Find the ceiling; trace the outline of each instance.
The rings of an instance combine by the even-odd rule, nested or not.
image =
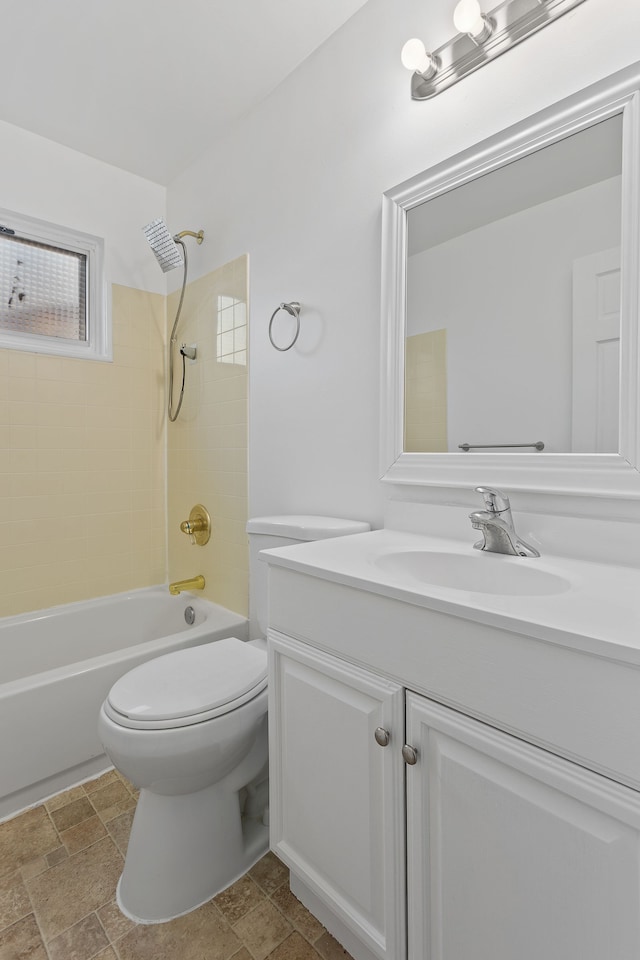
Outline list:
[[[367,1],[358,0],[116,0],[3,0],[2,83],[0,87],[0,119],[164,185],[271,91]]]

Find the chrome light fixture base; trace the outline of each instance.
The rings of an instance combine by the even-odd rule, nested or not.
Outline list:
[[[468,34],[459,34],[434,52],[432,56],[441,62],[439,68],[432,76],[426,77],[417,72],[412,75],[411,94],[413,100],[429,99],[446,89],[580,4],[585,0],[507,0],[485,16],[492,29],[486,41],[480,37],[475,40]]]

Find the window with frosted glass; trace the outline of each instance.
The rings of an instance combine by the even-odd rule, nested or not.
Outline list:
[[[103,238],[6,210],[0,210],[0,348],[95,360],[112,360],[112,343],[109,288],[106,279]]]
[[[77,341],[87,341],[87,255],[17,236],[0,236],[0,328],[8,333],[51,337]]]

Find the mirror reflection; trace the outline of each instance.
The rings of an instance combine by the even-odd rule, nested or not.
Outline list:
[[[618,452],[620,317],[621,168],[622,119],[618,115],[414,207],[408,213],[407,309],[405,337],[404,452],[464,452],[536,453],[536,442],[550,453],[614,453]]]

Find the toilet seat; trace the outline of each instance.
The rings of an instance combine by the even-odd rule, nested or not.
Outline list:
[[[267,687],[267,660],[266,651],[233,637],[177,651],[146,662],[135,668],[114,684],[104,705],[105,714],[115,723],[123,727],[146,730],[176,728],[197,724],[231,712],[259,695]]]

